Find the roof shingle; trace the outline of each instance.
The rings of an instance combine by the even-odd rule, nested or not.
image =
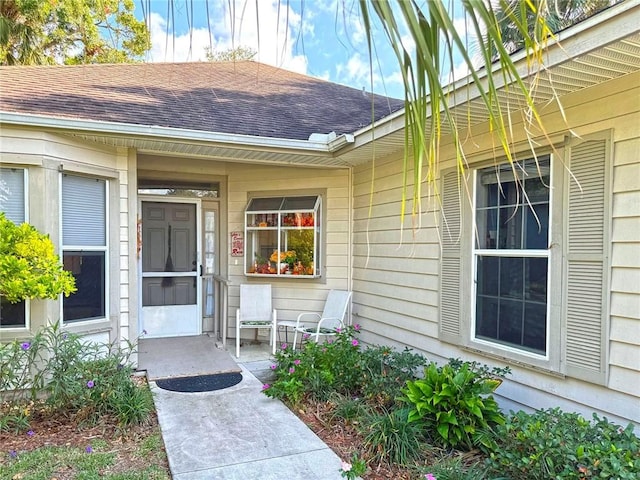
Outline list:
[[[115,64],[66,66],[0,67],[0,110],[9,112],[205,131],[210,132],[305,140],[313,133],[349,133],[372,123],[372,96],[355,89],[251,61],[238,62]],[[403,101],[374,95],[374,111],[376,120],[402,108]]]

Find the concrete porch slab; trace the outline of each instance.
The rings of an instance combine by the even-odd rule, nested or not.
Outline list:
[[[207,335],[194,336],[144,339],[140,339],[138,345],[138,370],[146,370],[148,380],[153,381],[163,378],[202,375],[231,372],[240,372],[240,368],[229,353],[223,349],[217,348],[215,340]]]

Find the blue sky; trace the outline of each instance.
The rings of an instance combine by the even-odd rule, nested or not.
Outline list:
[[[151,26],[152,48],[146,61],[168,62],[205,61],[205,47],[212,46],[214,51],[222,51],[237,46],[249,47],[258,52],[255,60],[265,63],[361,89],[372,90],[376,93],[403,98],[401,79],[395,56],[381,32],[374,35],[377,45],[372,78],[366,38],[355,0],[173,0],[173,12],[168,11],[169,0],[135,0],[136,14],[140,19],[146,14]],[[211,36],[207,23],[209,17]]]

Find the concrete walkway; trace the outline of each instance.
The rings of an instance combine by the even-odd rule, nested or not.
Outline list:
[[[243,380],[236,386],[217,391],[201,393],[179,393],[162,390],[152,380],[151,385],[173,480],[228,479],[255,480],[337,480],[342,478],[340,474],[341,460],[309,428],[280,401],[269,398],[261,392],[262,384],[250,370],[259,375],[264,374],[270,362],[253,356],[239,365],[242,370]]]

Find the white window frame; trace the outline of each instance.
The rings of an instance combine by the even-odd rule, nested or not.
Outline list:
[[[551,345],[552,321],[561,321],[552,317],[551,298],[552,276],[561,276],[562,272],[552,272],[551,252],[550,245],[554,232],[554,213],[555,198],[553,185],[555,181],[554,168],[555,162],[553,154],[549,154],[550,171],[549,176],[549,190],[547,244],[547,249],[480,249],[476,247],[477,217],[478,173],[489,167],[481,166],[474,169],[473,174],[472,203],[471,207],[472,221],[473,226],[470,233],[471,259],[470,271],[472,275],[471,284],[471,294],[469,336],[470,344],[497,352],[502,352],[510,357],[514,354],[523,358],[547,363],[551,360],[550,355]],[[478,256],[489,256],[503,258],[508,257],[547,258],[546,323],[545,353],[541,354],[499,342],[477,337],[476,330],[478,271],[477,273]],[[525,158],[520,161],[534,160],[534,158]],[[497,166],[504,165],[506,161],[495,164]],[[521,208],[531,208],[525,206]]]
[[[23,207],[24,213],[23,215],[25,224],[29,222],[29,169],[21,166],[2,165],[2,169],[9,169],[22,170],[23,174]],[[0,331],[4,333],[19,332],[29,331],[30,327],[30,299],[24,299],[25,311],[25,322],[24,326],[16,327],[0,327]]]
[[[109,249],[110,227],[109,223],[110,213],[109,203],[110,185],[110,179],[97,176],[85,175],[69,171],[60,172],[59,179],[59,216],[60,259],[63,260],[65,251],[94,252],[103,252],[105,264],[104,293],[104,316],[85,319],[65,320],[64,315],[64,300],[60,296],[59,314],[63,325],[68,327],[73,326],[104,322],[110,318],[110,272]],[[64,245],[63,218],[62,198],[63,194],[63,175],[77,176],[92,179],[100,180],[105,182],[105,246],[90,246],[68,245]]]

